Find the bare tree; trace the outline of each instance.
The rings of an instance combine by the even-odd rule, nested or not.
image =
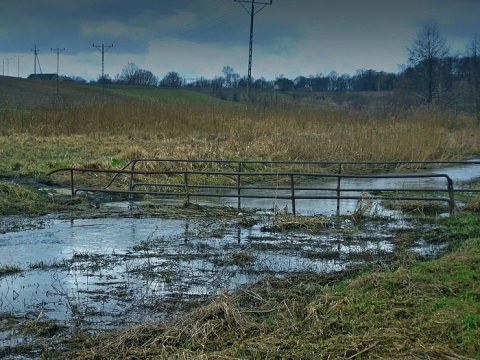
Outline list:
[[[236,73],[235,72],[233,68],[229,66],[224,66],[222,70],[222,72],[224,76],[225,82],[225,86],[228,87],[237,87],[240,80],[240,75]]]
[[[431,104],[434,98],[435,91],[440,88],[441,84],[440,71],[441,61],[447,57],[450,50],[446,43],[446,40],[442,37],[436,24],[431,23],[425,25],[418,33],[413,43],[408,49],[409,56],[408,59],[409,64],[414,67],[420,92],[427,104]]]
[[[183,79],[178,73],[174,71],[169,71],[159,83],[159,86],[164,87],[181,87],[183,84]]]
[[[335,71],[331,71],[328,76],[329,77],[330,85],[330,91],[336,91],[337,89],[337,81],[339,77],[339,73],[338,73]]]
[[[122,81],[126,83],[127,84],[135,84],[136,82],[136,75],[139,69],[139,68],[135,63],[131,62],[130,62],[122,69],[122,73],[120,77]]]
[[[152,72],[148,70],[140,69],[134,62],[129,62],[122,70],[121,74],[116,76],[116,82],[123,83],[129,85],[154,86],[156,86],[158,82],[158,77],[154,76]]]
[[[477,121],[477,125],[480,125],[480,39],[476,33],[473,41],[469,44],[468,53],[471,60],[470,71],[470,78],[472,85],[473,91],[474,107]]]
[[[139,85],[148,86],[156,86],[158,83],[158,78],[152,74],[152,71],[140,69],[136,71],[135,76],[135,83]]]

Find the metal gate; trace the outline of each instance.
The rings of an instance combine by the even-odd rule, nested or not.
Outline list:
[[[351,169],[368,167],[381,168],[405,165],[415,165],[421,167],[447,165],[480,165],[478,161],[416,162],[320,162],[217,160],[135,159],[120,169],[95,169],[70,167],[53,170],[47,176],[61,172],[70,172],[71,195],[75,196],[79,192],[102,192],[128,194],[128,199],[133,200],[140,195],[150,195],[162,197],[182,197],[188,202],[194,197],[211,197],[236,198],[238,209],[242,207],[242,199],[249,198],[276,199],[291,200],[292,214],[296,214],[296,201],[303,199],[315,200],[334,199],[337,203],[336,213],[340,215],[340,201],[345,199],[360,200],[366,192],[371,200],[409,200],[447,202],[450,213],[455,211],[454,192],[479,192],[479,190],[463,189],[454,189],[453,181],[447,173],[435,174],[345,174],[344,170],[347,165]],[[439,179],[444,180],[443,186],[430,188],[368,188],[343,186],[345,179],[359,180],[364,179]],[[113,174],[106,186],[96,188],[92,187],[76,186],[75,173],[96,173]],[[334,179],[335,187],[322,185],[327,179]],[[118,181],[122,186],[115,185]],[[285,168],[294,169],[284,171]],[[416,193],[420,196],[410,195]],[[303,186],[307,182],[309,186]],[[403,195],[406,191],[409,195]],[[123,177],[123,181],[118,180]]]

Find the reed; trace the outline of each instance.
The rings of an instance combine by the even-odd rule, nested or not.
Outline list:
[[[5,110],[0,115],[0,155],[7,160],[0,165],[0,170],[5,173],[44,173],[50,169],[63,166],[88,166],[111,168],[117,167],[136,157],[205,159],[305,160],[326,161],[392,161],[464,159],[480,152],[480,136],[474,117],[459,116],[429,108],[408,109],[401,111],[369,110],[357,111],[338,108],[323,108],[311,106],[291,106],[275,101],[246,109],[244,105],[222,102],[209,102],[205,104],[183,101],[157,101],[121,98],[109,101],[99,101],[69,106],[54,106],[21,111]]]

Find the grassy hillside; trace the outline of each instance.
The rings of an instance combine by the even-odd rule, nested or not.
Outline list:
[[[221,104],[225,105],[225,101],[220,100],[206,94],[200,92],[184,89],[172,89],[150,88],[146,88],[126,87],[117,86],[107,88],[107,92],[110,94],[114,94],[133,97],[138,99],[149,100],[157,100],[169,103],[186,103],[191,104],[216,105]]]
[[[237,107],[244,103],[246,98],[246,89],[229,89],[225,88],[213,90],[209,88],[169,89],[115,85],[81,84],[70,82],[59,82],[57,95],[57,82],[53,80],[30,80],[16,77],[0,76],[0,108],[28,108],[45,107],[53,105],[62,105],[83,104],[101,100],[112,101],[116,99],[131,98],[139,100],[152,100],[173,103],[227,107]],[[326,109],[339,108],[349,109],[376,106],[380,104],[386,105],[392,103],[392,94],[388,92],[368,92],[364,93],[352,92],[346,93],[342,92],[328,93],[295,91],[289,92],[276,92],[272,90],[265,90],[251,89],[250,100],[253,106],[264,108],[278,107],[283,108],[302,108],[309,107]]]
[[[73,83],[63,82],[59,82],[59,92],[57,97],[57,85],[56,81],[37,80],[31,80],[20,78],[0,76],[0,108],[32,108],[50,106],[54,104],[69,104],[93,101],[104,96],[100,87],[91,85],[81,85]]]
[[[104,102],[127,101],[157,101],[168,104],[177,104],[193,106],[206,106],[218,108],[234,108],[240,105],[210,95],[204,92],[186,89],[163,89],[151,87],[139,87],[116,85],[107,85],[103,87],[98,84],[81,84],[69,82],[59,82],[57,95],[57,82],[53,80],[33,80],[4,76],[0,76],[0,109],[15,109],[30,110],[38,108],[81,106],[91,105],[100,101]]]

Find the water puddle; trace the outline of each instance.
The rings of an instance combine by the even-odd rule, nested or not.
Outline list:
[[[266,232],[262,229],[269,221],[247,228],[239,227],[237,221],[179,220],[152,218],[122,218],[67,220],[45,219],[41,228],[0,234],[0,250],[2,258],[24,270],[20,273],[0,278],[0,312],[34,319],[41,314],[42,318],[64,321],[95,331],[162,318],[178,311],[185,300],[205,299],[214,294],[235,289],[244,284],[254,282],[267,275],[282,276],[298,272],[328,272],[344,270],[348,266],[378,258],[395,250],[395,245],[390,241],[398,230],[412,227],[406,220],[387,221],[383,219],[364,227],[343,221],[319,233],[293,231],[278,233]],[[4,334],[4,341],[8,342],[12,334]],[[423,252],[427,253],[425,246],[421,246]]]
[[[215,294],[236,289],[243,284],[252,283],[267,275],[284,276],[297,272],[335,272],[362,263],[386,262],[399,249],[408,250],[424,256],[432,256],[442,251],[442,245],[418,236],[417,224],[397,212],[389,212],[377,205],[374,216],[367,221],[355,222],[346,217],[340,219],[331,217],[324,228],[276,232],[272,230],[273,218],[272,208],[282,208],[283,204],[256,200],[250,205],[259,210],[251,217],[255,220],[249,225],[243,225],[244,214],[224,219],[218,217],[184,218],[179,219],[131,216],[131,203],[123,202],[103,204],[104,208],[121,209],[123,215],[86,219],[63,219],[50,216],[31,218],[5,217],[0,220],[0,243],[1,265],[15,265],[23,271],[0,278],[0,347],[16,345],[25,339],[18,334],[18,327],[11,326],[7,318],[21,319],[18,323],[40,319],[53,320],[92,331],[101,331],[163,318],[184,310],[185,304],[204,300]],[[303,214],[332,214],[336,206],[336,200],[297,205],[298,211]],[[479,166],[447,170],[456,175],[456,181],[467,181],[480,175]],[[354,211],[357,201],[351,201],[341,205]],[[202,199],[202,204],[211,205],[215,200]],[[142,210],[142,203],[134,203],[136,210]]]

